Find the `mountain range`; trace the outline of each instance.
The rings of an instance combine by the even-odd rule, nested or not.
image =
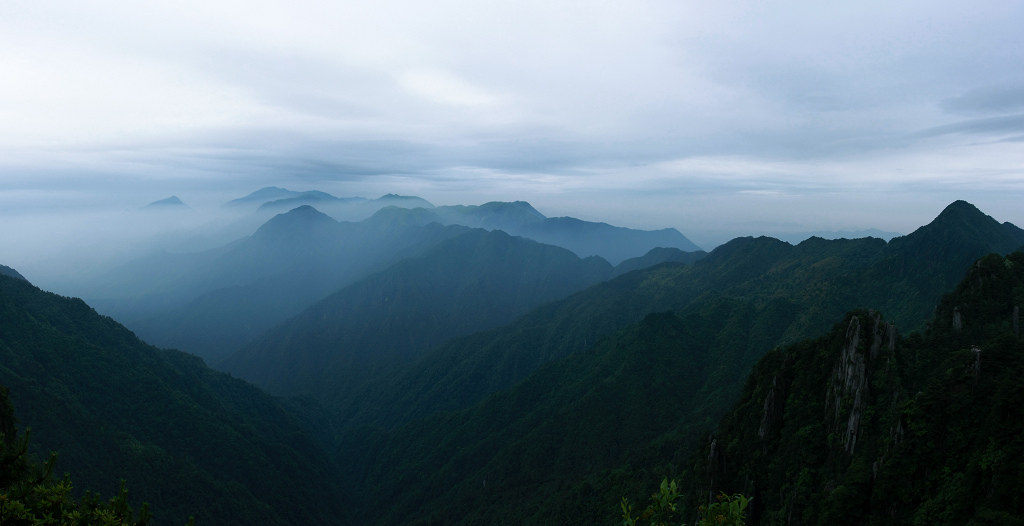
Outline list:
[[[601,338],[640,321],[648,313],[672,310],[678,313],[725,307],[720,316],[736,316],[736,329],[744,331],[742,339],[723,342],[726,352],[734,357],[733,380],[738,382],[753,361],[776,344],[796,341],[822,332],[851,307],[870,305],[891,314],[898,324],[916,329],[927,320],[942,294],[954,286],[973,260],[991,251],[1007,253],[1024,244],[1024,235],[1013,225],[999,223],[966,202],[951,203],[932,223],[887,244],[880,239],[828,240],[813,238],[795,246],[770,238],[739,238],[718,248],[691,265],[667,263],[621,276],[533,310],[503,328],[454,339],[426,353],[417,362],[393,372],[349,403],[329,400],[345,421],[389,427],[439,411],[467,407],[494,391],[511,387],[543,363],[589,349]]]
[[[971,261],[958,270],[931,261],[958,264],[967,257],[952,254],[958,242],[970,238],[974,250],[1020,244],[1019,230],[996,222],[966,203],[954,203],[930,224],[892,246],[878,240],[810,240],[795,247],[770,239],[740,239],[721,247],[691,266],[661,266],[618,278],[542,308],[507,327],[457,340],[438,349],[394,379],[358,397],[356,421],[384,426],[390,432],[366,427],[352,432],[340,455],[351,467],[366,459],[354,484],[370,488],[394,513],[380,522],[390,524],[416,510],[420,523],[443,522],[458,510],[467,524],[481,521],[513,524],[561,518],[575,522],[609,522],[619,495],[636,490],[636,483],[656,484],[655,477],[628,466],[682,462],[679,452],[694,449],[698,435],[710,430],[737,395],[749,369],[769,348],[819,334],[843,315],[844,303],[886,305],[912,328],[923,327],[943,291],[927,289],[947,275],[965,272]],[[934,259],[914,272],[896,273],[879,283],[880,273],[926,245]],[[583,340],[598,341],[602,328],[615,326],[630,310],[655,312],[675,308],[675,313],[648,316],[589,347]],[[890,297],[884,291],[911,290],[913,295]],[[484,478],[494,492],[481,493]]]
[[[261,385],[278,394],[319,394],[337,384],[348,385],[386,366],[410,361],[423,352],[453,337],[499,326],[543,303],[561,298],[612,276],[613,268],[601,258],[582,259],[564,249],[509,235],[501,231],[475,229],[435,245],[421,256],[405,259],[383,271],[340,290],[264,334],[219,365],[222,369]]]
[[[94,287],[131,299],[122,309],[161,304],[165,314],[227,291],[262,291],[201,309],[169,323],[196,332],[228,327],[247,302],[259,310],[278,300],[291,310],[220,360],[206,359],[266,386],[276,395],[212,369],[192,355],[151,346],[80,301],[44,292],[0,267],[0,384],[8,387],[21,425],[30,425],[41,452],[53,448],[78,485],[107,492],[123,477],[136,496],[151,503],[161,525],[195,514],[199,523],[344,524],[586,524],[618,522],[620,497],[642,502],[665,476],[681,480],[686,520],[719,489],[754,496],[750,523],[983,523],[1012,523],[1024,511],[1014,493],[1021,466],[1019,312],[1024,254],[1024,231],[957,200],[916,232],[890,240],[811,238],[795,245],[767,237],[734,239],[707,254],[653,246],[616,265],[509,232],[549,221],[523,202],[471,207],[385,208],[361,223],[338,221],[307,205],[273,217],[248,238],[199,254],[160,255],[123,268]],[[260,197],[264,202],[296,196],[275,190]],[[372,255],[345,268],[346,252]]]
[[[91,304],[129,326],[145,339],[159,346],[182,348],[215,363],[269,327],[295,315],[318,300],[345,285],[467,230],[462,226],[420,225],[392,208],[384,209],[361,223],[339,222],[307,205],[273,217],[250,236],[216,249],[190,254],[159,253],[117,268],[90,285],[86,292]]]
[[[213,249],[189,253],[157,252],[118,267],[97,278],[67,289],[87,299],[92,306],[124,323],[154,345],[182,349],[197,354],[215,365],[265,331],[342,288],[409,257],[420,255],[436,244],[468,230],[465,226],[498,225],[509,209],[534,210],[526,203],[491,203],[477,207],[447,207],[443,218],[435,212],[436,208],[420,198],[389,194],[373,201],[336,198],[322,192],[294,192],[278,188],[266,188],[224,206],[233,207],[251,206],[262,200],[259,211],[310,202],[376,209],[372,216],[359,222],[338,221],[306,203],[270,218],[251,235]],[[676,231],[646,232],[572,220],[573,237],[565,230],[539,226],[565,223],[566,217],[553,222],[533,211],[535,238],[558,232],[568,240],[558,246],[580,247],[590,242],[630,258],[630,268],[670,258],[690,261],[696,258],[672,252],[651,252],[663,240],[665,247],[695,247]],[[458,220],[454,209],[465,210],[466,221]],[[595,282],[580,281],[580,289]]]

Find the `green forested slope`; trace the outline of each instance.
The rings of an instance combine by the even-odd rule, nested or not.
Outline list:
[[[12,268],[4,265],[0,265],[0,275],[4,275],[12,277],[19,279],[26,279],[22,275]]]
[[[941,295],[954,285],[973,260],[991,251],[1006,253],[1024,244],[1023,232],[1010,224],[1001,224],[966,202],[951,203],[932,223],[887,244],[880,239],[828,240],[813,237],[795,246],[770,238],[738,238],[718,248],[693,265],[663,265],[630,273],[531,311],[508,326],[449,341],[392,376],[365,389],[349,407],[339,406],[342,418],[351,425],[370,424],[389,427],[442,410],[467,407],[493,391],[515,385],[543,363],[589,348],[601,337],[636,322],[649,313],[670,310],[683,313],[704,308],[708,303],[729,297],[770,312],[784,312],[786,328],[779,338],[753,337],[750,352],[752,361],[774,346],[820,334],[851,308],[872,306],[890,315],[902,327],[918,327],[928,319]]]
[[[686,252],[676,248],[655,247],[642,256],[627,259],[615,266],[615,274],[619,275],[638,270],[649,268],[659,264],[668,262],[692,264],[706,256],[706,252],[702,251]]]
[[[372,374],[413,359],[426,350],[451,338],[498,326],[544,302],[558,299],[610,277],[614,269],[601,258],[581,259],[566,249],[511,236],[503,232],[475,229],[434,246],[420,257],[406,259],[379,273],[347,287],[321,301],[294,318],[274,328],[218,366],[224,370],[257,383],[276,393],[313,395],[324,400],[336,399]]]
[[[513,386],[542,364],[591,347],[604,335],[637,322],[650,312],[696,310],[725,296],[756,308],[785,313],[787,327],[793,326],[794,338],[799,337],[808,317],[821,315],[816,311],[807,312],[802,303],[806,297],[819,298],[818,310],[829,308],[830,290],[840,285],[831,279],[837,272],[854,272],[872,252],[879,253],[885,246],[880,240],[860,240],[794,247],[770,238],[740,238],[716,250],[693,265],[665,264],[619,277],[531,311],[508,326],[453,340],[429,353],[394,376],[372,386],[349,408],[342,409],[342,415],[352,424],[370,423],[388,427],[435,412],[465,407],[496,390]],[[773,345],[777,339],[755,339],[752,350],[756,357]],[[828,257],[833,257],[826,269],[813,266]]]
[[[896,340],[888,338],[878,313],[853,312],[826,337],[771,351],[757,364],[735,409],[723,419],[714,438],[714,447],[706,448],[690,474],[695,488],[690,507],[706,499],[710,491],[742,492],[753,496],[752,524],[1024,524],[1024,375],[1024,347],[1019,334],[1019,307],[1024,301],[1024,254],[1018,252],[1006,257],[991,255],[980,260],[953,293],[943,299],[927,331]]]
[[[643,476],[615,477],[609,470],[672,459],[678,445],[689,445],[732,400],[730,385],[738,383],[750,349],[757,347],[751,338],[780,337],[786,326],[777,319],[767,335],[757,325],[772,315],[746,303],[733,300],[712,301],[706,308],[680,317],[672,313],[654,314],[585,351],[542,367],[512,389],[495,394],[468,410],[432,416],[399,428],[384,441],[380,436],[362,452],[372,458],[370,465],[352,466],[366,477],[359,482],[367,490],[373,510],[387,504],[387,512],[378,517],[381,524],[505,524],[606,523],[613,515],[618,496],[646,481]]]
[[[68,476],[60,478],[55,475],[56,456],[52,455],[44,462],[37,461],[29,452],[30,432],[19,433],[16,424],[16,417],[5,386],[0,385],[0,524],[7,526],[146,526],[152,518],[148,503],[136,504],[140,512],[135,512],[129,500],[128,490],[122,484],[117,494],[108,499],[102,499],[99,495],[88,491],[80,498],[76,493],[74,484]]]
[[[393,525],[405,520],[424,523],[605,523],[616,517],[618,496],[641,501],[663,476],[683,473],[702,431],[709,431],[735,400],[751,366],[771,347],[822,333],[851,306],[882,305],[901,312],[911,327],[922,326],[944,291],[927,288],[970,266],[957,251],[1014,245],[1018,234],[974,209],[967,214],[991,229],[963,237],[961,205],[956,202],[927,229],[908,237],[915,246],[929,247],[931,259],[914,268],[907,252],[878,240],[809,240],[795,247],[768,238],[735,240],[690,267],[665,265],[620,277],[534,311],[507,328],[476,335],[443,346],[387,386],[404,394],[385,409],[400,416],[375,422],[393,426],[410,417],[413,421],[387,431],[367,429],[351,431],[342,445],[342,457],[352,459],[354,475],[376,510],[387,501],[390,511],[379,522]],[[469,408],[415,420],[435,408],[452,409],[500,384],[514,385],[520,373],[526,380]],[[676,314],[653,315],[615,335],[601,337],[600,327],[628,325],[628,318],[653,307],[676,307]],[[888,276],[879,270],[898,261],[907,265]],[[974,246],[957,245],[956,239],[970,239]],[[900,287],[914,295],[891,294]],[[577,351],[559,361],[559,352]]]
[[[155,524],[184,524],[190,514],[203,524],[338,524],[347,521],[346,494],[336,467],[296,421],[275,400],[249,384],[207,368],[199,358],[181,352],[158,350],[138,340],[132,333],[109,318],[98,315],[82,301],[44,292],[24,281],[0,275],[0,384],[8,386],[21,424],[33,428],[33,442],[40,456],[51,450],[59,452],[59,469],[71,473],[77,485],[109,495],[117,490],[120,478],[126,479],[134,502],[150,501],[156,514]]]

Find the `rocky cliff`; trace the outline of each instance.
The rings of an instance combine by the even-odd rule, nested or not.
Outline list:
[[[991,255],[977,261],[954,292],[944,297],[926,331],[903,337],[877,312],[866,310],[851,312],[824,337],[771,351],[757,364],[735,409],[724,418],[691,472],[695,482],[689,505],[700,505],[720,491],[739,492],[755,497],[750,510],[750,524],[1018,524],[1024,507],[1019,488],[1024,478],[1024,373],[1024,344],[1019,339],[1019,305],[1024,296],[1024,253],[1007,256]]]

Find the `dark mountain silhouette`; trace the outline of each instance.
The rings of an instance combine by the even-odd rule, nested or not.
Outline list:
[[[899,237],[902,234],[895,232],[884,231],[877,229],[855,230],[854,231],[844,230],[839,231],[829,230],[824,230],[804,232],[798,232],[779,234],[774,235],[779,239],[793,244],[797,244],[811,237],[817,237],[825,239],[855,239],[867,237],[873,237],[882,239],[888,241],[895,237]]]
[[[931,313],[918,310],[914,312],[907,310],[918,302],[912,301],[899,302],[900,298],[918,294],[922,291],[949,291],[958,284],[969,266],[977,259],[990,252],[1006,254],[1024,246],[1024,231],[1010,223],[1000,223],[971,204],[961,200],[950,204],[930,223],[905,236],[894,238],[890,241],[885,258],[874,267],[873,282],[880,283],[883,278],[894,279],[899,283],[889,290],[877,290],[876,294],[890,296],[894,301],[877,304],[890,320],[910,330],[919,328],[920,321],[910,324],[911,320],[927,319]],[[936,297],[928,302],[933,306],[939,301]]]
[[[26,282],[3,275],[0,279],[0,384],[8,387],[20,424],[31,428],[36,454],[58,451],[58,472],[69,472],[78,486],[111,495],[124,478],[136,503],[150,502],[156,515],[156,524],[184,524],[190,514],[207,524],[267,524],[290,525],[346,523],[350,504],[338,469],[294,417],[280,403],[253,386],[206,367],[197,357],[177,351],[159,350],[140,341],[129,330],[92,310],[83,301],[47,293]]]

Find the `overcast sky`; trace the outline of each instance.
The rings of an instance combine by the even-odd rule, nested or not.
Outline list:
[[[527,200],[548,216],[568,215],[638,228],[675,227],[699,243],[714,244],[736,235],[808,230],[876,228],[906,233],[925,223],[955,199],[967,199],[1001,221],[1024,221],[1024,1],[614,1],[279,1],[256,0],[92,1],[4,0],[0,7],[0,215],[24,234],[27,217],[57,210],[139,206],[174,194],[199,210],[272,184],[296,190],[319,189],[341,196],[419,195],[437,204],[477,204],[493,200]],[[8,237],[6,260],[17,260],[9,232]]]

